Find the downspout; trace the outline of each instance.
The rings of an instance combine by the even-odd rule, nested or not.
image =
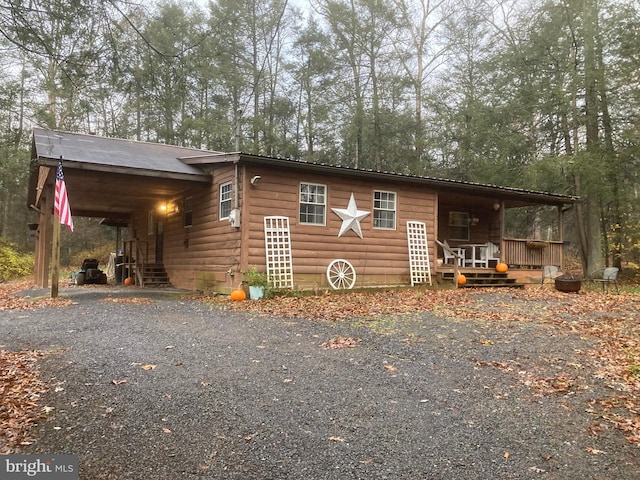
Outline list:
[[[234,177],[232,186],[234,198],[232,208],[229,215],[229,221],[233,229],[234,228],[240,228],[241,218],[239,204],[239,168],[238,161],[234,161]]]
[[[239,209],[239,170],[238,161],[236,161],[235,164],[234,185],[234,207],[236,210]]]
[[[239,155],[238,159],[235,163],[234,194],[234,208],[239,210],[239,194],[238,190],[239,184],[239,170],[238,166],[239,160]],[[242,109],[238,109],[237,112],[236,128],[235,141],[235,149],[240,155],[240,143],[241,125]]]

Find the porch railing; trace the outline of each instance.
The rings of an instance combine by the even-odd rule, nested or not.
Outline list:
[[[135,278],[136,285],[140,286],[144,286],[144,281],[143,276],[145,264],[147,262],[149,253],[149,245],[147,241],[140,241],[136,239],[124,241],[124,260],[123,264],[124,272],[123,279],[130,277]]]
[[[559,241],[543,241],[527,239],[504,238],[502,242],[502,250],[501,258],[506,264],[522,267],[532,267],[539,268],[545,265],[553,265],[562,266],[563,258],[563,242]]]

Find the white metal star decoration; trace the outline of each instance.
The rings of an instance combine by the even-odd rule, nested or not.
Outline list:
[[[332,211],[338,215],[343,221],[341,228],[337,236],[340,237],[349,230],[353,230],[361,239],[363,237],[360,225],[360,221],[371,213],[367,211],[358,210],[353,193],[352,192],[348,205],[346,209],[332,208]]]

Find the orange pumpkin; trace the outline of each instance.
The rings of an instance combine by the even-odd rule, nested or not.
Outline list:
[[[241,289],[236,289],[231,292],[230,297],[232,301],[241,301],[245,300],[246,296],[246,293]]]
[[[502,262],[501,262],[496,265],[496,271],[500,273],[504,273],[507,272],[508,268],[508,266],[506,263]]]
[[[466,284],[466,279],[465,275],[461,274],[458,274],[457,281],[458,285],[462,285]]]
[[[124,285],[127,286],[129,286],[134,285],[135,281],[133,277],[127,277],[124,281]]]

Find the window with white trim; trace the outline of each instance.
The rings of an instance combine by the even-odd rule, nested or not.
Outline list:
[[[379,191],[374,191],[373,220],[373,227],[380,229],[389,229],[394,230],[396,227],[396,193],[388,191]]]
[[[326,221],[326,185],[307,183],[300,183],[299,211],[299,222],[302,224],[325,225]]]
[[[185,228],[192,226],[193,218],[193,197],[185,197],[184,200],[183,218],[183,222]]]
[[[219,217],[219,220],[228,219],[232,208],[232,183],[228,182],[220,185]]]
[[[449,214],[449,238],[455,240],[469,240],[469,212],[460,212],[450,211]]]

